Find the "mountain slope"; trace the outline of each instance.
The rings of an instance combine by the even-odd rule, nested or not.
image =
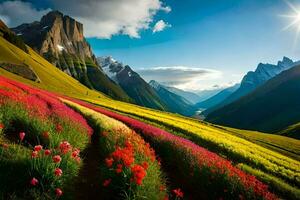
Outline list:
[[[211,107],[215,106],[219,104],[227,98],[234,92],[239,88],[240,84],[235,84],[234,86],[227,88],[226,88],[215,95],[207,99],[196,104],[195,107],[202,109],[207,109]]]
[[[102,66],[103,70],[106,74],[109,77],[123,89],[129,96],[131,98],[139,105],[151,108],[163,110],[168,110],[167,106],[167,105],[162,102],[158,95],[153,88],[149,86],[149,84],[142,79],[139,75],[131,69],[128,65],[124,66],[122,63],[118,62],[109,56],[110,57],[101,57],[97,58],[98,62]]]
[[[252,130],[258,130],[266,132],[276,132],[290,125],[298,123],[300,120],[300,97],[299,93],[300,89],[300,64],[288,70],[284,71],[267,82],[248,95],[208,115],[206,119],[207,121],[223,125]]]
[[[173,112],[181,114],[186,116],[190,116],[194,114],[195,110],[191,103],[187,100],[180,96],[171,92],[157,82],[153,80],[152,79],[149,83],[149,84],[157,93],[162,101],[169,107],[167,108]]]
[[[204,116],[218,109],[239,99],[239,98],[248,94],[264,83],[270,79],[274,77],[283,71],[287,70],[296,65],[300,63],[298,62],[294,62],[290,59],[286,57],[283,57],[282,61],[278,61],[277,65],[260,63],[257,67],[255,71],[251,71],[246,74],[243,78],[241,82],[241,84],[239,88],[227,98],[219,104],[203,112]]]
[[[9,63],[13,65],[30,66],[31,70],[37,75],[38,81],[35,82],[24,77],[19,76],[8,71],[0,67],[0,74],[13,79],[21,81],[25,83],[33,85],[40,88],[79,98],[80,97],[107,98],[107,97],[99,92],[90,89],[80,83],[75,79],[67,75],[51,64],[37,53],[27,46],[28,53],[25,52],[0,36],[0,63]]]
[[[42,17],[41,22],[34,22],[30,24],[24,24],[12,29],[15,33],[23,38],[25,42],[41,55],[58,68],[65,72],[67,74],[75,78],[85,85],[89,87],[105,93],[114,98],[121,100],[130,101],[130,99],[126,93],[116,84],[112,81],[103,73],[101,68],[98,64],[89,44],[88,44],[83,35],[83,25],[72,18],[57,11],[52,11]]]
[[[198,95],[192,92],[182,90],[174,87],[166,86],[164,85],[163,87],[169,91],[175,94],[184,98],[190,102],[194,104],[198,103],[200,101],[201,97]]]

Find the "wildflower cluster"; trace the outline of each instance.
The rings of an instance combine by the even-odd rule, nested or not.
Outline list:
[[[135,160],[135,156],[134,149],[133,145],[128,141],[126,141],[124,146],[122,149],[120,146],[116,146],[116,147],[115,151],[110,154],[105,160],[105,163],[107,167],[114,170],[116,174],[120,174],[124,171],[128,171],[131,175],[131,179],[130,180],[138,185],[142,185],[142,182],[146,175],[146,171],[148,168],[148,164],[149,163],[145,162],[141,165],[137,164],[134,164]],[[111,180],[112,179],[106,179],[103,184],[104,186],[108,186],[110,184]]]
[[[51,169],[53,170],[52,175],[53,176],[57,178],[61,178],[63,175],[63,170],[64,169],[60,168],[60,163],[61,163],[63,159],[67,159],[71,158],[73,160],[78,163],[80,162],[79,149],[75,148],[74,149],[68,141],[62,141],[58,147],[54,149],[44,149],[42,145],[37,145],[33,147],[33,151],[31,152],[32,166],[33,169],[37,168],[40,163],[38,163],[36,159],[40,162],[47,162],[48,158],[49,158],[53,161],[48,164],[49,165],[46,169]],[[40,181],[43,182],[49,182],[46,180],[39,180],[35,177],[34,177],[30,180],[30,184],[34,187],[39,185]],[[63,191],[58,187],[54,190],[55,196],[59,197],[63,195]],[[45,179],[43,176],[41,179]],[[52,179],[55,180],[57,179]]]

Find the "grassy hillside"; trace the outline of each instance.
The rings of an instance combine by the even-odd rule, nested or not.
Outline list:
[[[93,99],[102,98],[108,98],[100,92],[93,91],[83,85],[73,78],[64,73],[55,67],[39,55],[36,52],[29,48],[29,52],[28,54],[13,45],[1,37],[0,38],[0,62],[11,63],[20,65],[25,64],[31,67],[32,69],[37,75],[40,81],[41,82],[34,82],[11,73],[1,68],[0,69],[0,74],[5,76],[40,88],[78,98],[85,96]]]
[[[300,139],[300,123],[296,123],[296,124],[291,125],[285,129],[277,133],[280,135],[286,136],[294,138]]]

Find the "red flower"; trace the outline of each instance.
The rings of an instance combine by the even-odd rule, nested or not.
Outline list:
[[[134,165],[131,169],[132,174],[133,172],[133,177],[132,177],[135,182],[137,185],[141,185],[142,183],[142,181],[146,175],[145,169],[142,166],[138,165]]]
[[[32,178],[30,182],[30,183],[32,186],[36,186],[38,184],[38,180],[36,178]]]
[[[163,200],[169,200],[169,197],[166,195]]]
[[[42,134],[44,138],[48,139],[49,137],[49,133],[50,132],[46,131]]]
[[[142,165],[145,170],[147,170],[149,166],[147,162],[143,162]]]
[[[118,174],[122,172],[123,171],[122,168],[123,168],[122,164],[118,164],[117,166],[116,173]]]
[[[44,148],[40,145],[36,145],[34,148],[34,151],[38,151],[37,152],[43,149]]]
[[[166,189],[167,188],[163,185],[161,185],[159,189],[161,191],[165,191]]]
[[[8,148],[10,146],[8,144],[4,143],[2,144],[1,144],[3,148]]]
[[[173,192],[176,196],[176,197],[183,198],[183,193],[179,187],[178,189],[174,189]]]
[[[106,158],[105,160],[106,166],[110,168],[113,164],[114,160],[113,158]]]
[[[54,172],[55,176],[56,176],[60,177],[62,174],[63,173],[61,169],[60,168],[56,168]]]
[[[72,153],[72,157],[75,158],[79,155],[80,151],[79,149],[74,149],[74,151]]]
[[[111,179],[107,179],[103,182],[103,186],[106,187],[110,184],[112,180]]]
[[[61,157],[58,155],[54,155],[56,156],[52,156],[54,157],[52,158],[54,163],[58,163],[61,162]]]
[[[47,156],[51,154],[51,150],[47,149],[44,151],[45,156],[46,155]]]
[[[56,130],[57,132],[61,132],[63,129],[63,127],[59,124],[56,125]]]
[[[62,195],[63,193],[61,189],[60,188],[56,188],[55,191],[57,197],[63,196]]]
[[[23,141],[26,134],[24,132],[20,132],[19,135],[20,141],[22,142]]]
[[[0,123],[0,129],[3,129],[5,127],[4,124]]]
[[[65,154],[71,150],[72,148],[72,147],[69,142],[65,141],[64,141],[60,143],[59,147],[62,153]]]
[[[31,156],[33,158],[39,157],[38,156],[38,151],[32,151]]]

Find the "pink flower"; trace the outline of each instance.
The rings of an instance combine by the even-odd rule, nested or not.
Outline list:
[[[56,168],[54,172],[55,176],[56,176],[60,177],[62,174],[63,173],[61,169],[60,168]]]
[[[103,182],[103,186],[106,187],[110,184],[112,180],[110,179],[108,179]]]
[[[56,188],[55,191],[57,197],[63,196],[62,195],[63,193],[61,189],[60,188]]]
[[[45,156],[46,155],[47,156],[51,154],[51,150],[47,149],[44,151]]]
[[[54,163],[58,163],[61,162],[61,157],[58,155],[54,155],[56,156],[52,156],[54,157],[52,158]]]
[[[183,193],[179,187],[178,189],[174,189],[173,192],[176,196],[176,197],[183,198]]]
[[[34,148],[34,151],[38,151],[37,152],[43,149],[44,148],[40,145],[36,145]]]
[[[32,151],[31,156],[31,158],[34,158],[38,157],[38,151]]]
[[[30,183],[32,186],[36,186],[38,184],[38,180],[36,178],[32,178],[30,182]]]
[[[20,141],[22,142],[23,141],[26,134],[24,132],[20,132],[19,135]]]

